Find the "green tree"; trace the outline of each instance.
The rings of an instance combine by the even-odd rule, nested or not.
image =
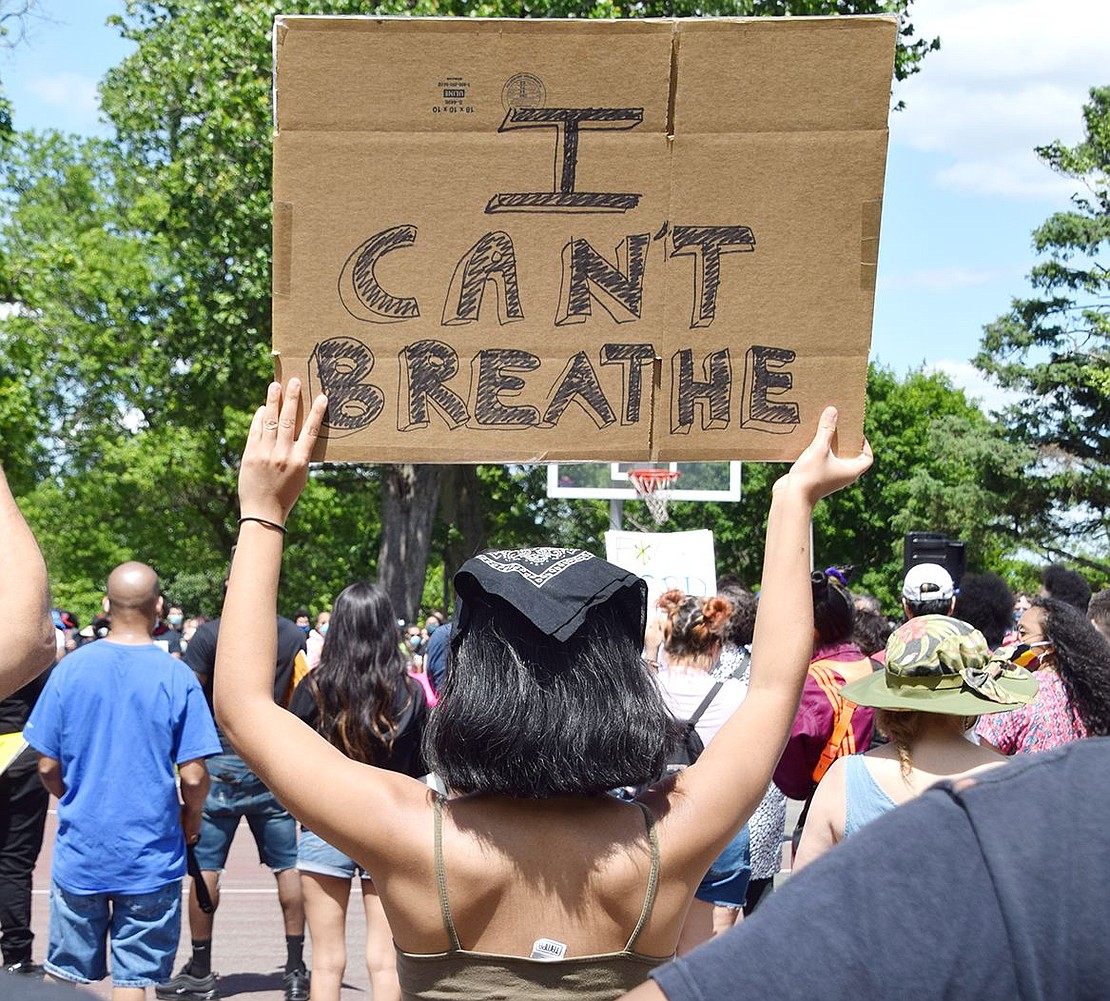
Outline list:
[[[902,576],[902,543],[906,531],[937,531],[968,543],[968,563],[971,570],[1000,569],[1003,555],[1013,550],[1019,540],[1023,513],[1014,506],[1022,491],[1022,472],[1028,451],[1001,439],[1000,430],[942,374],[915,371],[900,380],[891,370],[873,364],[869,370],[865,432],[877,456],[873,467],[857,484],[828,498],[819,506],[814,519],[814,561],[821,566],[855,566],[854,587],[876,594],[892,613],[897,607],[897,589]],[[787,469],[785,464],[744,465],[743,498],[738,504],[671,504],[674,528],[710,527],[714,532],[718,571],[735,573],[756,585],[762,572],[762,544],[772,482]]]
[[[186,592],[222,576],[235,530],[235,471],[246,422],[273,371],[270,353],[270,28],[282,5],[264,0],[128,0],[113,22],[137,47],[101,84],[102,107],[116,134],[109,142],[82,142],[59,136],[26,136],[9,159],[7,197],[0,238],[6,298],[20,305],[0,334],[0,429],[3,454],[26,456],[19,474],[39,526],[66,524],[73,545],[51,556],[82,601],[99,589],[105,561],[124,556],[144,557]],[[377,573],[406,617],[416,612],[430,547],[436,546],[449,568],[488,537],[525,537],[519,491],[507,486],[517,474],[397,466],[352,472],[342,467],[319,470],[291,525],[281,606],[320,605],[353,575]],[[694,8],[685,3],[556,2],[529,4],[388,0],[369,9],[362,0],[304,0],[299,12],[611,17],[677,14],[898,13],[901,17],[897,75],[913,73],[935,41],[915,40],[907,0],[728,0]],[[557,508],[538,499],[532,528],[582,534],[573,519],[546,521]],[[37,433],[19,438],[19,417]],[[437,523],[439,498],[450,500]]]
[[[1110,569],[1110,365],[1110,87],[1093,88],[1083,111],[1085,137],[1072,148],[1058,142],[1036,149],[1041,159],[1059,174],[1075,181],[1080,190],[1072,197],[1072,209],[1055,213],[1033,233],[1033,248],[1044,258],[1030,273],[1034,296],[1013,300],[1009,311],[987,326],[975,364],[1006,387],[1024,394],[1021,402],[1006,411],[1004,419],[1012,440],[1037,448],[1037,474],[1029,476],[1026,489],[1040,499],[1029,514],[1027,541],[1050,553],[1085,563],[1107,575]]]

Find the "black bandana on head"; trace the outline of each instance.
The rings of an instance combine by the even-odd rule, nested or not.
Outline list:
[[[642,640],[646,623],[646,583],[636,575],[579,549],[546,547],[534,549],[489,550],[467,561],[454,577],[455,590],[461,599],[458,623],[460,638],[468,627],[467,605],[471,603],[491,604],[490,595],[510,606],[542,633],[563,643],[571,638],[583,624],[589,611],[612,600],[618,602],[629,625],[629,633]]]

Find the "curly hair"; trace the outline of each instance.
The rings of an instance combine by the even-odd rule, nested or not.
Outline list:
[[[664,648],[669,656],[696,656],[715,652],[723,640],[733,612],[733,604],[727,599],[719,596],[703,597],[688,595],[676,588],[664,592],[655,603],[666,615]]]
[[[319,712],[319,732],[351,759],[371,764],[378,763],[396,739],[396,721],[416,696],[400,648],[396,614],[387,593],[375,583],[359,582],[350,585],[337,596],[318,665],[308,677]]]
[[[1082,722],[1091,736],[1110,736],[1110,646],[1082,612],[1067,602],[1047,597],[1036,597],[1030,607],[1042,609],[1046,639],[1052,643],[1052,665],[1061,679],[1070,708]]]
[[[1086,611],[1091,595],[1090,585],[1080,573],[1067,567],[1063,564],[1055,563],[1045,567],[1042,572],[1042,582],[1047,596],[1071,605],[1082,612]]]
[[[1087,616],[1095,626],[1106,638],[1110,640],[1110,588],[1104,588],[1091,597],[1087,610]]]
[[[981,631],[992,650],[1002,645],[1006,632],[1013,627],[1014,596],[1005,581],[995,573],[965,573],[961,579],[953,616],[969,623]]]
[[[757,606],[757,599],[750,591],[738,583],[718,584],[718,595],[733,604],[733,610],[723,635],[723,641],[739,646],[745,646],[752,643]]]

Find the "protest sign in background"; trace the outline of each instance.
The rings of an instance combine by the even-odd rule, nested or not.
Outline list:
[[[694,596],[707,596],[716,594],[716,577],[713,535],[708,529],[678,532],[656,533],[609,531],[605,533],[606,560],[643,578],[647,582],[649,614],[660,594],[673,587]]]

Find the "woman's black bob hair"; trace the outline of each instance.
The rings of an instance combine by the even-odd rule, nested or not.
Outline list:
[[[659,689],[641,658],[642,638],[636,638],[639,621],[630,628],[626,603],[611,600],[590,609],[582,626],[564,643],[542,633],[511,605],[494,595],[484,602],[467,602],[468,628],[453,646],[440,695],[424,735],[424,752],[429,764],[452,791],[523,798],[596,795],[623,786],[641,786],[658,778],[681,730],[662,700]]]

